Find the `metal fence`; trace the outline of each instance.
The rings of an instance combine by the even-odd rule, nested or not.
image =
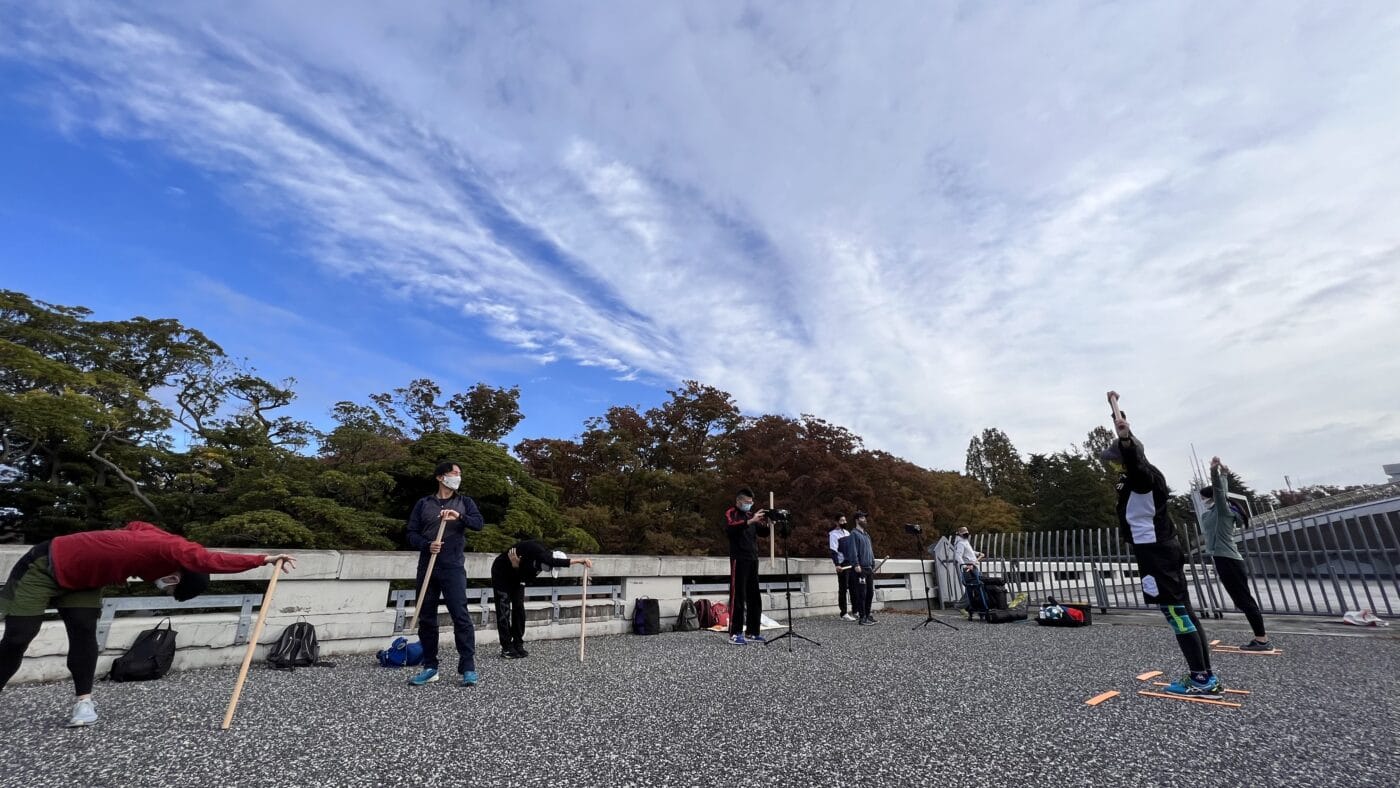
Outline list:
[[[1237,545],[1249,569],[1252,592],[1264,613],[1339,616],[1348,611],[1370,610],[1383,617],[1400,617],[1400,501],[1399,497],[1281,522],[1274,522],[1245,531]],[[989,534],[974,541],[975,549],[988,555],[982,565],[984,573],[1005,577],[1011,597],[1024,592],[1033,608],[1051,595],[1059,602],[1079,601],[1102,609],[1149,609],[1142,599],[1138,570],[1129,545],[1122,543],[1115,528],[1069,531]],[[1193,604],[1204,614],[1215,618],[1235,609],[1219,580],[1212,559],[1203,553],[1201,534],[1193,527],[1179,529],[1186,560],[1185,573]],[[950,552],[941,545],[937,553],[943,571],[950,571]]]

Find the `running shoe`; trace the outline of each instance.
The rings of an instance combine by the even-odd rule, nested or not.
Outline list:
[[[439,679],[437,668],[425,668],[410,679],[408,683],[413,686],[421,686],[438,681]]]

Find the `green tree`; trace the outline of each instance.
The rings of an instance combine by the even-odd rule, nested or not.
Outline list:
[[[447,405],[462,421],[466,436],[483,442],[498,443],[518,425],[524,418],[519,408],[520,391],[518,385],[508,389],[492,387],[484,383],[477,383],[466,392],[454,394]]]
[[[987,494],[997,496],[1017,506],[1029,505],[1033,496],[1025,463],[1007,435],[999,429],[988,428],[970,441],[966,457],[966,475],[981,482]]]

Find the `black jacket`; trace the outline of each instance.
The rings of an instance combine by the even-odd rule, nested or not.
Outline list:
[[[758,560],[757,535],[769,536],[771,528],[766,524],[749,524],[748,520],[752,513],[743,512],[733,505],[725,512],[725,529],[729,543],[729,554],[732,559],[747,559]]]
[[[1144,446],[1134,437],[1119,441],[1125,471],[1120,477],[1117,487],[1118,495],[1117,510],[1121,536],[1124,541],[1138,545],[1175,543],[1177,538],[1175,526],[1169,515],[1168,504],[1170,493],[1164,475],[1146,459]]]
[[[521,560],[518,568],[511,564],[508,550],[500,554],[493,562],[491,570],[493,585],[503,587],[513,584],[523,584],[535,578],[543,571],[550,568],[566,568],[571,565],[570,559],[557,559],[553,557],[553,551],[534,540],[520,541],[513,548]]]
[[[407,535],[410,545],[420,551],[419,570],[425,569],[430,557],[429,546],[436,537],[439,525],[439,512],[448,509],[458,511],[459,518],[446,524],[443,535],[443,543],[435,567],[464,567],[465,537],[466,530],[481,531],[484,526],[484,520],[475,503],[470,497],[454,493],[450,498],[440,499],[434,494],[426,496],[418,501],[407,521]]]

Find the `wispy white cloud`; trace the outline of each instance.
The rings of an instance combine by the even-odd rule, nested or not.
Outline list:
[[[224,178],[234,202],[301,242],[328,270],[392,293],[432,293],[541,364],[568,359],[631,379],[697,377],[732,391],[747,409],[817,413],[862,432],[871,444],[938,467],[960,467],[967,438],[984,425],[1002,426],[1027,451],[1063,448],[1103,419],[1102,391],[1117,387],[1164,467],[1184,469],[1187,444],[1227,456],[1257,484],[1277,487],[1284,472],[1338,480],[1377,477],[1380,462],[1400,460],[1400,425],[1393,416],[1400,357],[1384,350],[1400,332],[1393,294],[1400,292],[1399,104],[1389,98],[1400,77],[1400,15],[1387,5],[1039,5],[856,4],[814,16],[799,6],[723,4],[550,7],[418,3],[407,11],[377,4],[253,3],[231,10],[73,5],[25,8],[0,37],[0,54],[46,72],[50,112],[62,128],[154,141]]]

